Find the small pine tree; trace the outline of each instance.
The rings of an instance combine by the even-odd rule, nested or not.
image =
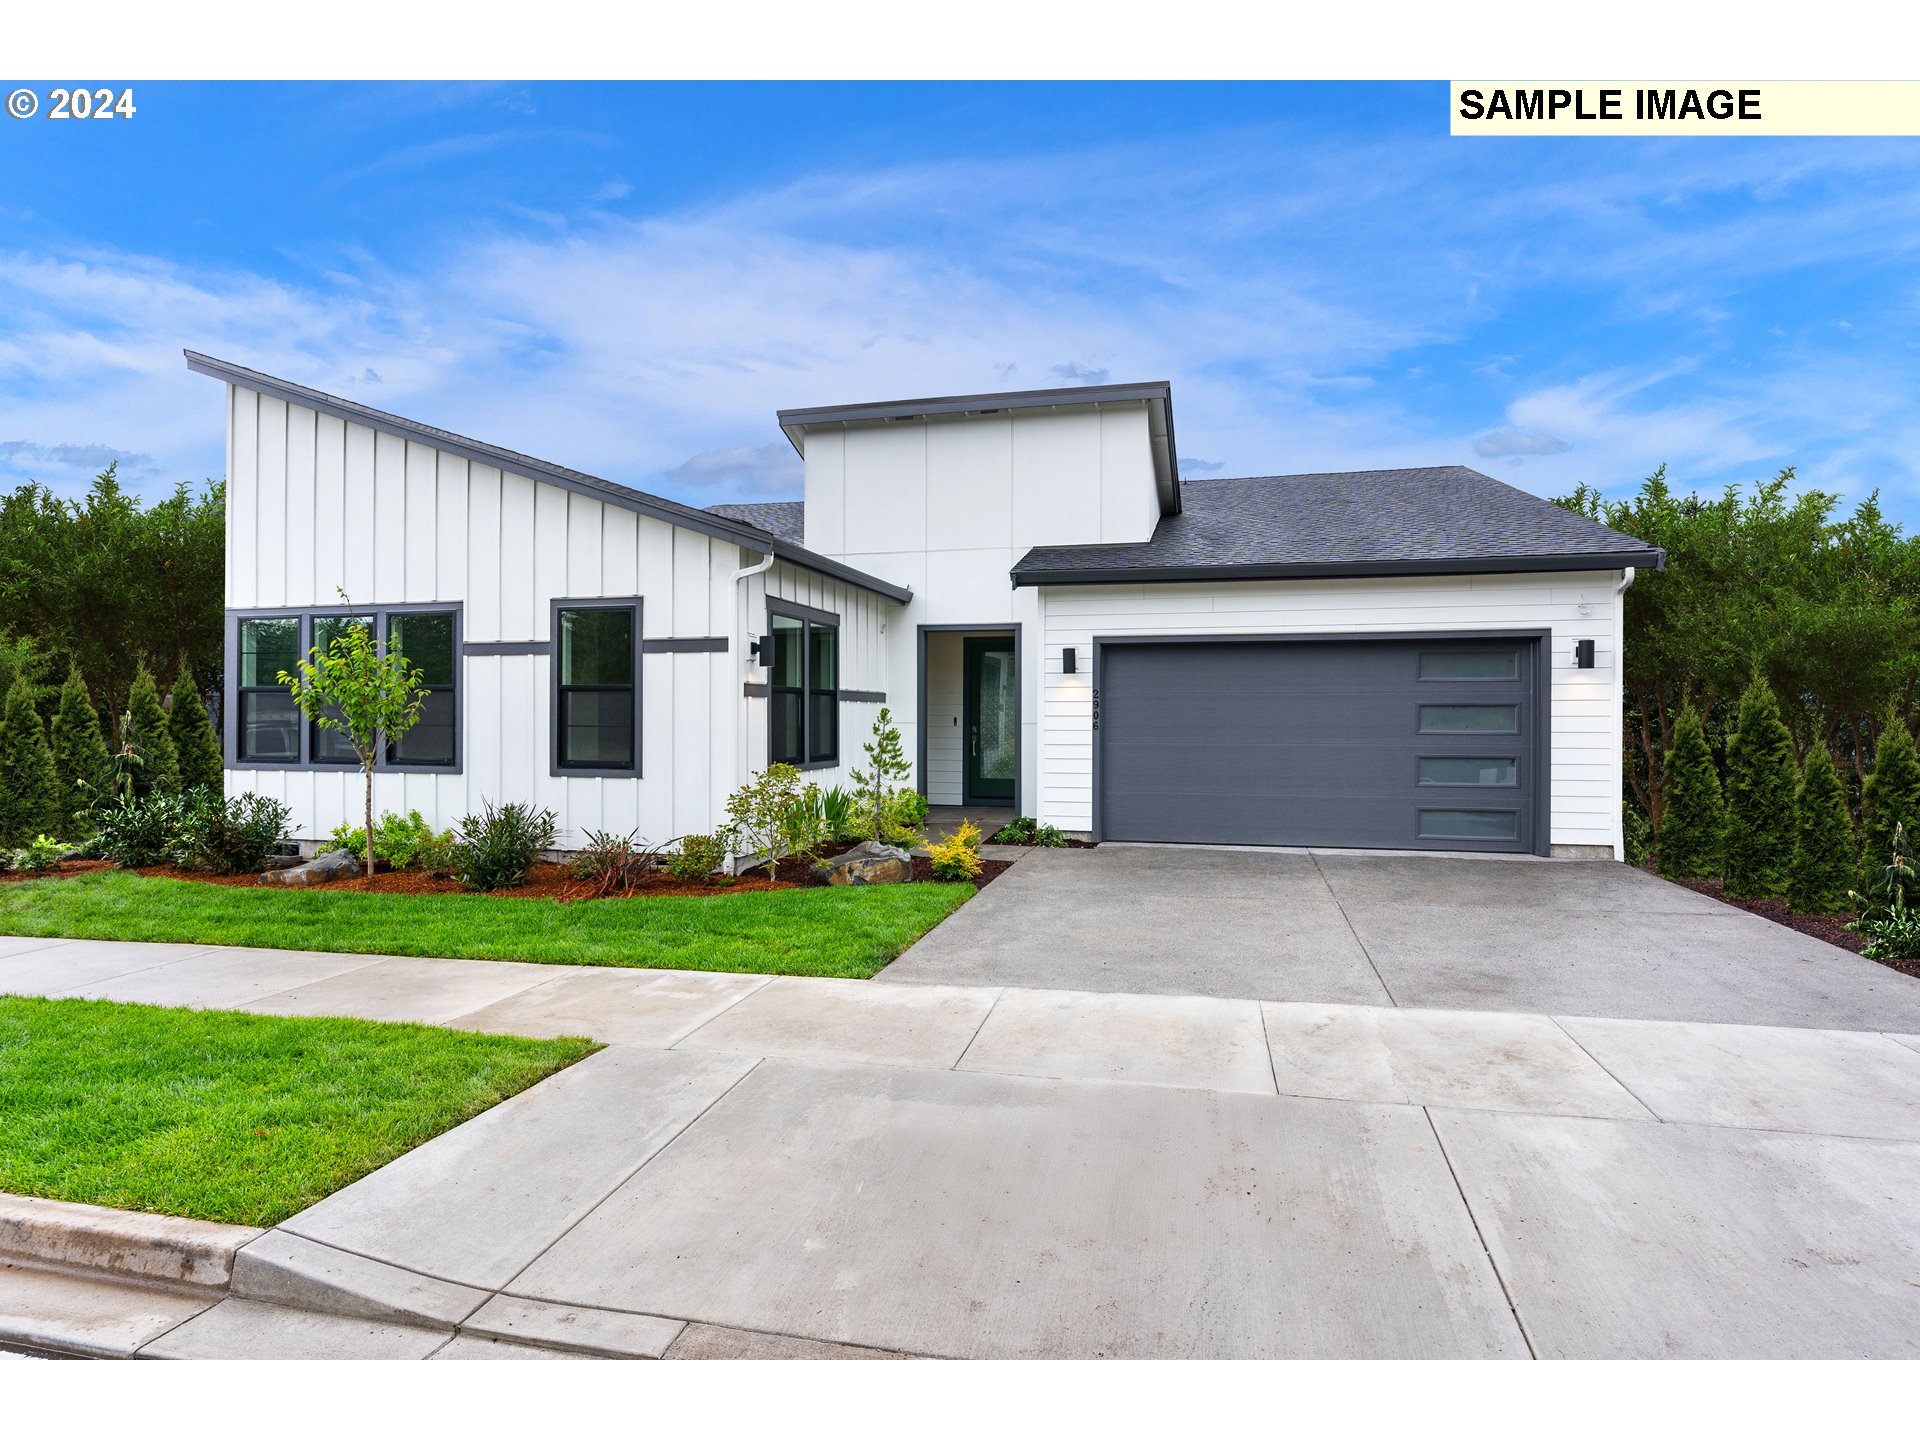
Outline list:
[[[1816,739],[1807,757],[1797,798],[1797,823],[1791,880],[1787,893],[1788,905],[1797,912],[1819,914],[1837,913],[1849,909],[1848,892],[1854,876],[1855,837],[1843,786],[1825,741]]]
[[[1863,874],[1886,865],[1893,851],[1893,837],[1896,826],[1904,826],[1909,837],[1920,833],[1920,760],[1912,735],[1898,715],[1890,712],[1884,720],[1877,742],[1873,769],[1866,778],[1863,789],[1864,826],[1862,860]]]
[[[15,848],[27,845],[41,834],[55,834],[60,829],[61,811],[58,782],[45,728],[34,703],[33,689],[23,676],[17,677],[6,699],[4,719],[0,721],[0,847]]]
[[[1670,878],[1710,877],[1719,874],[1723,851],[1725,812],[1720,782],[1698,713],[1688,703],[1677,722],[1674,742],[1665,759],[1665,772],[1668,777],[1661,823],[1656,842],[1660,874]]]
[[[177,755],[180,784],[183,789],[203,787],[219,792],[223,782],[221,749],[189,666],[182,660],[174,687],[169,718],[169,730]]]
[[[1723,867],[1726,894],[1733,897],[1784,896],[1791,878],[1796,828],[1796,794],[1801,779],[1791,735],[1780,716],[1775,696],[1765,678],[1756,672],[1741,700],[1736,729],[1727,742],[1726,821]]]
[[[58,707],[52,723],[52,748],[68,838],[77,837],[94,791],[104,786],[109,756],[100,723],[78,666],[74,666],[61,690]]]
[[[141,795],[155,790],[172,794],[180,789],[179,760],[154,678],[143,662],[139,667],[129,694],[128,711],[123,722],[124,738],[143,762],[137,787]]]

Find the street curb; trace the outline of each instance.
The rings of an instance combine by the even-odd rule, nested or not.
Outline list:
[[[229,1289],[236,1251],[265,1233],[253,1228],[0,1193],[0,1258],[61,1269],[219,1294]]]

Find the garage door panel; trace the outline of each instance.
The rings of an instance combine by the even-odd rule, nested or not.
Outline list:
[[[1102,647],[1098,736],[1100,828],[1104,838],[1188,842],[1407,848],[1522,850],[1532,848],[1535,783],[1534,643],[1528,641],[1395,640],[1113,644]]]

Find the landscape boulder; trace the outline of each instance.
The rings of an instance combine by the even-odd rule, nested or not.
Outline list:
[[[364,869],[364,863],[347,850],[335,850],[320,854],[311,860],[287,868],[269,869],[261,874],[262,882],[272,885],[303,888],[326,883],[361,873]]]
[[[912,878],[912,865],[909,853],[903,849],[875,841],[868,841],[843,854],[821,862],[813,868],[814,881],[831,885],[860,885],[905,882]]]

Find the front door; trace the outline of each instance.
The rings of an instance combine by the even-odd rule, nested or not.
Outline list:
[[[966,748],[964,794],[966,803],[1013,804],[1018,764],[1018,726],[1015,655],[1010,637],[969,637],[964,640],[964,667]]]

